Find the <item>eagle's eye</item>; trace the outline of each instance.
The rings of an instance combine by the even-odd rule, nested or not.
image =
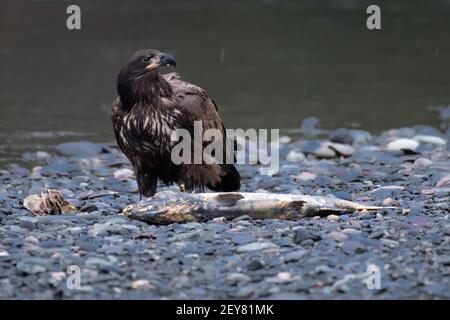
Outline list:
[[[151,57],[151,55],[147,55],[143,57],[142,60],[143,62],[147,62],[150,61]]]

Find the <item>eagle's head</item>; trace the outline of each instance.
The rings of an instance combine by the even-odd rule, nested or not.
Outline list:
[[[166,53],[161,53],[160,51],[152,49],[142,49],[133,54],[122,68],[117,79],[117,87],[119,95],[123,98],[129,95],[132,89],[135,84],[136,80],[142,79],[143,81],[150,80],[158,75],[158,70],[162,67],[176,66],[175,59],[170,55]]]

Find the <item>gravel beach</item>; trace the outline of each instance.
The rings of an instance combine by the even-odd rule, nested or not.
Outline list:
[[[99,144],[88,142],[70,142],[56,146],[53,152],[42,151],[23,154],[24,166],[11,165],[0,170],[0,298],[5,299],[408,299],[450,299],[450,172],[449,131],[425,126],[389,130],[375,136],[360,130],[341,129],[327,133],[315,127],[317,122],[305,120],[297,138],[283,136],[281,140],[279,172],[272,176],[260,175],[260,166],[238,165],[243,181],[242,191],[302,194],[329,196],[375,205],[394,207],[376,212],[356,212],[351,214],[306,218],[296,221],[272,220],[251,220],[246,215],[229,222],[218,219],[200,223],[174,224],[159,226],[129,219],[120,214],[124,207],[139,200],[134,175],[127,160],[113,144]],[[23,207],[23,199],[30,194],[38,194],[47,189],[57,189],[78,211],[70,214],[36,216]],[[370,289],[366,284],[368,266],[379,267],[380,287]],[[71,289],[67,284],[69,265],[80,269],[81,287]],[[159,186],[159,190],[178,190],[174,187]]]

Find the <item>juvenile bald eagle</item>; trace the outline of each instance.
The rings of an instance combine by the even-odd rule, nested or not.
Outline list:
[[[177,183],[182,191],[204,191],[206,187],[214,191],[237,191],[240,187],[240,176],[234,165],[227,162],[207,164],[203,161],[199,164],[190,163],[175,164],[171,159],[171,152],[175,143],[171,137],[173,131],[177,129],[185,129],[194,137],[194,121],[202,121],[203,129],[218,129],[222,135],[223,152],[229,152],[230,144],[227,140],[223,124],[219,116],[217,107],[213,100],[209,98],[203,89],[180,79],[176,73],[162,75],[158,72],[163,67],[176,65],[174,58],[167,54],[151,49],[144,49],[138,51],[131,56],[118,75],[117,82],[118,97],[113,104],[112,113],[113,126],[116,139],[120,148],[130,161],[135,171],[140,196],[150,197],[154,195],[156,191],[158,179],[167,184]],[[200,145],[203,150],[206,145]]]

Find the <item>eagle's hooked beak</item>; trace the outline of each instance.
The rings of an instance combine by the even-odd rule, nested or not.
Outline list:
[[[150,61],[150,64],[145,68],[148,70],[153,70],[160,67],[167,67],[172,66],[176,67],[176,62],[174,58],[170,55],[166,53],[161,53],[156,57]]]

